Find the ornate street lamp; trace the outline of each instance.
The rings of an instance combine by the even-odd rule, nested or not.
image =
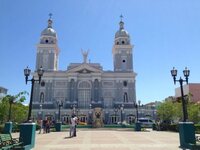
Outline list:
[[[60,122],[61,115],[60,110],[62,106],[63,108],[63,101],[57,101],[57,105],[59,110],[58,115],[58,121]]]
[[[138,123],[138,105],[136,101],[134,104],[134,106],[136,109],[136,120]],[[138,102],[139,102],[139,101],[138,100]]]
[[[27,121],[31,121],[31,117],[32,107],[33,94],[34,84],[35,82],[39,82],[39,85],[41,81],[41,77],[43,76],[44,71],[42,67],[40,67],[37,71],[39,79],[38,80],[34,79],[34,75],[32,78],[32,79],[29,80],[28,77],[30,76],[31,70],[27,67],[28,68],[24,69],[25,81],[27,85],[28,80],[29,82],[30,80],[32,85],[31,90],[30,100],[29,109]]]
[[[118,111],[118,108],[114,108],[115,118],[115,122],[114,123],[118,122],[117,121],[117,116],[116,115]]]
[[[92,124],[92,104],[90,102],[89,107],[89,123]]]
[[[122,125],[123,118],[122,114],[124,109],[124,105],[123,103],[120,107],[119,105],[119,109],[121,110],[121,123]]]
[[[180,76],[180,79],[178,80],[176,80],[177,72],[177,70],[173,67],[172,71],[171,69],[171,74],[174,80],[174,83],[175,85],[177,81],[178,82],[180,83],[181,93],[182,103],[183,117],[183,122],[186,122],[188,118],[187,110],[186,105],[185,98],[184,100],[183,86],[183,82],[186,82],[188,85],[188,78],[190,74],[190,70],[187,69],[187,66],[183,72],[184,76],[185,76],[185,80],[183,80]]]
[[[76,104],[72,104],[74,105],[71,105],[72,115],[75,115],[76,113]]]
[[[42,104],[40,104],[41,117],[42,121],[43,119],[43,115]]]

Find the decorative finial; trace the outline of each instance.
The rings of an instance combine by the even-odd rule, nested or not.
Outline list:
[[[81,49],[83,57],[83,63],[87,63],[87,59],[89,51],[90,50],[84,51]]]
[[[48,19],[51,19],[53,14],[51,13],[49,13],[49,17],[51,18]]]
[[[123,19],[123,15],[121,13],[120,17],[121,19],[119,24],[120,26],[120,30],[124,29],[124,22],[121,20]]]
[[[122,13],[120,16],[121,22],[122,22],[123,17]]]
[[[48,26],[48,28],[52,28],[52,23],[53,23],[52,19],[52,15],[54,14],[50,13],[49,13]]]

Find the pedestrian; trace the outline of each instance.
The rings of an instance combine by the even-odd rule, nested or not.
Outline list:
[[[46,133],[46,127],[47,119],[46,117],[43,121],[43,134]]]
[[[76,125],[75,120],[75,116],[73,114],[70,120],[70,129],[69,136],[72,137],[74,136],[75,126]]]
[[[51,120],[47,119],[46,126],[46,133],[50,133],[50,121]]]
[[[39,121],[38,119],[39,131],[39,135],[42,131],[43,127],[43,120],[41,118]]]
[[[76,135],[76,130],[78,122],[78,119],[75,115],[74,118],[75,123],[74,132],[73,136],[75,137]]]

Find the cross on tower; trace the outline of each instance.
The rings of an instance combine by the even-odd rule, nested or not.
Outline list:
[[[53,14],[51,13],[49,13],[49,16],[51,20]]]
[[[120,16],[122,22],[123,17],[122,13]]]

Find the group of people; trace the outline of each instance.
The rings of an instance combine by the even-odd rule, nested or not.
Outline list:
[[[78,119],[79,121],[78,117],[75,116],[77,115],[72,115],[71,119],[70,120],[70,124],[69,137],[76,137],[76,127],[78,123]]]
[[[44,134],[45,133],[50,133],[50,126],[52,125],[52,121],[47,118],[43,119],[45,120],[39,119],[37,122],[37,123],[39,126],[39,134],[40,134],[42,133],[42,129]],[[76,137],[76,128],[79,120],[77,116],[76,115],[72,115],[70,120],[70,124],[69,137]]]
[[[40,119],[42,120],[38,120],[39,130],[39,134],[41,134],[43,129],[43,133],[51,133],[50,132],[50,127],[52,123],[48,118],[43,119],[45,120]]]

